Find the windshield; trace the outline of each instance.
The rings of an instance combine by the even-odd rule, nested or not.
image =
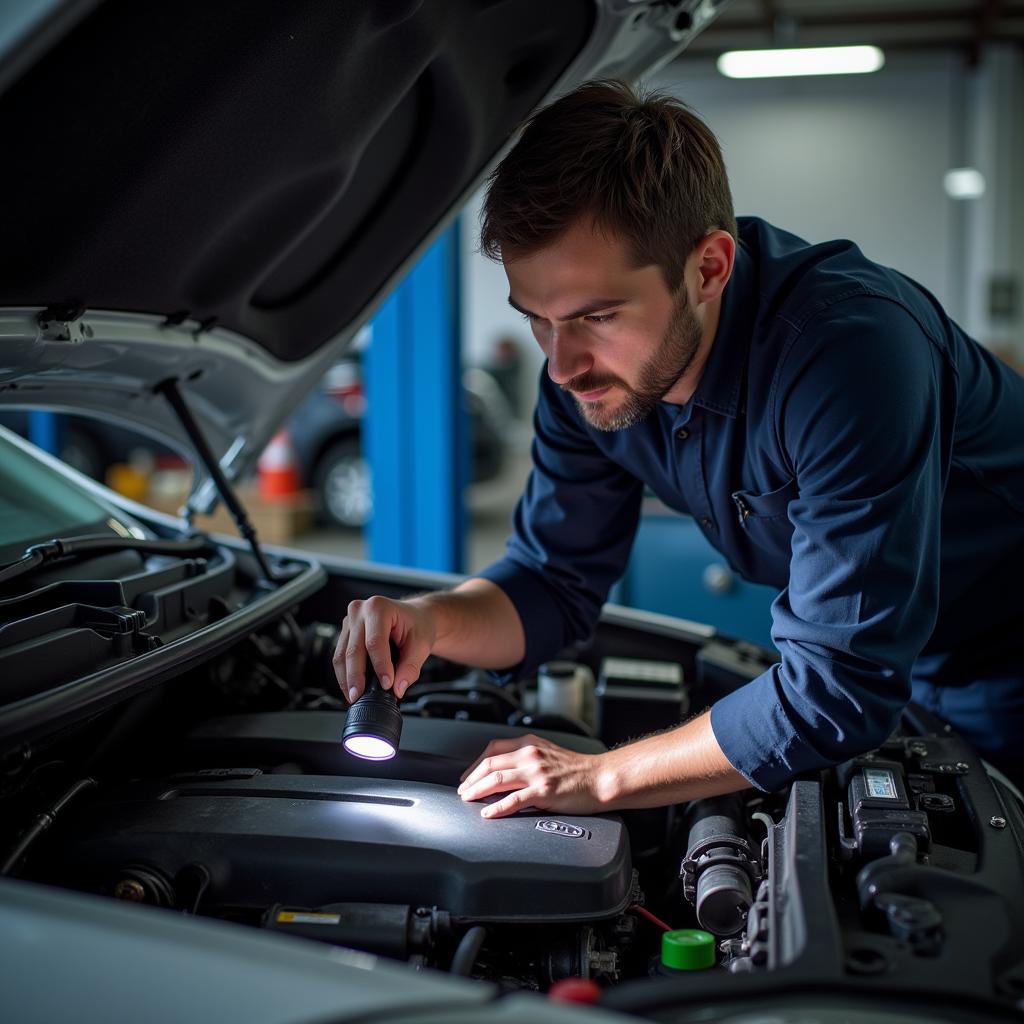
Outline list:
[[[105,521],[110,517],[110,510],[10,439],[0,429],[0,549],[21,546],[41,538],[73,533],[82,527]]]

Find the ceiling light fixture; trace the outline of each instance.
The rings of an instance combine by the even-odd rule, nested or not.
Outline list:
[[[985,178],[979,170],[969,167],[962,167],[949,170],[944,176],[944,187],[948,196],[954,199],[974,199],[979,198],[984,194],[986,186]]]
[[[733,51],[724,53],[718,58],[717,68],[724,76],[732,78],[752,78],[869,73],[879,70],[884,64],[884,54],[878,47],[866,45],[853,46]]]

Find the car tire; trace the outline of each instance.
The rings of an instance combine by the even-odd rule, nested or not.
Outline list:
[[[332,444],[317,461],[313,476],[313,482],[323,523],[346,529],[358,529],[364,527],[371,517],[373,504],[372,487],[369,465],[363,455],[357,438],[350,438]]]

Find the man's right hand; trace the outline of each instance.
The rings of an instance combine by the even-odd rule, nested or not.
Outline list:
[[[365,600],[356,600],[349,603],[333,659],[334,670],[343,693],[351,704],[363,693],[366,683],[367,661],[384,689],[394,688],[395,696],[401,699],[408,688],[419,676],[422,666],[437,641],[437,624],[434,610],[428,603],[415,600],[392,600],[378,595]],[[391,654],[392,641],[400,653],[398,665],[393,664]]]
[[[391,689],[399,699],[418,678],[424,662],[431,653],[471,667],[504,669],[518,664],[525,655],[525,636],[516,608],[501,588],[489,580],[471,577],[450,591],[437,591],[400,600],[377,596],[350,602],[333,659],[336,676],[346,698],[352,703],[363,693],[368,666],[376,675],[385,689]],[[391,644],[399,649],[398,665],[392,663]]]

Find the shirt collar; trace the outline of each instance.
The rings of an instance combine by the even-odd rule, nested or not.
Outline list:
[[[694,405],[733,418],[743,411],[744,382],[751,336],[756,313],[753,258],[743,243],[738,241],[733,273],[723,293],[720,317],[710,354],[696,391],[691,401]]]

